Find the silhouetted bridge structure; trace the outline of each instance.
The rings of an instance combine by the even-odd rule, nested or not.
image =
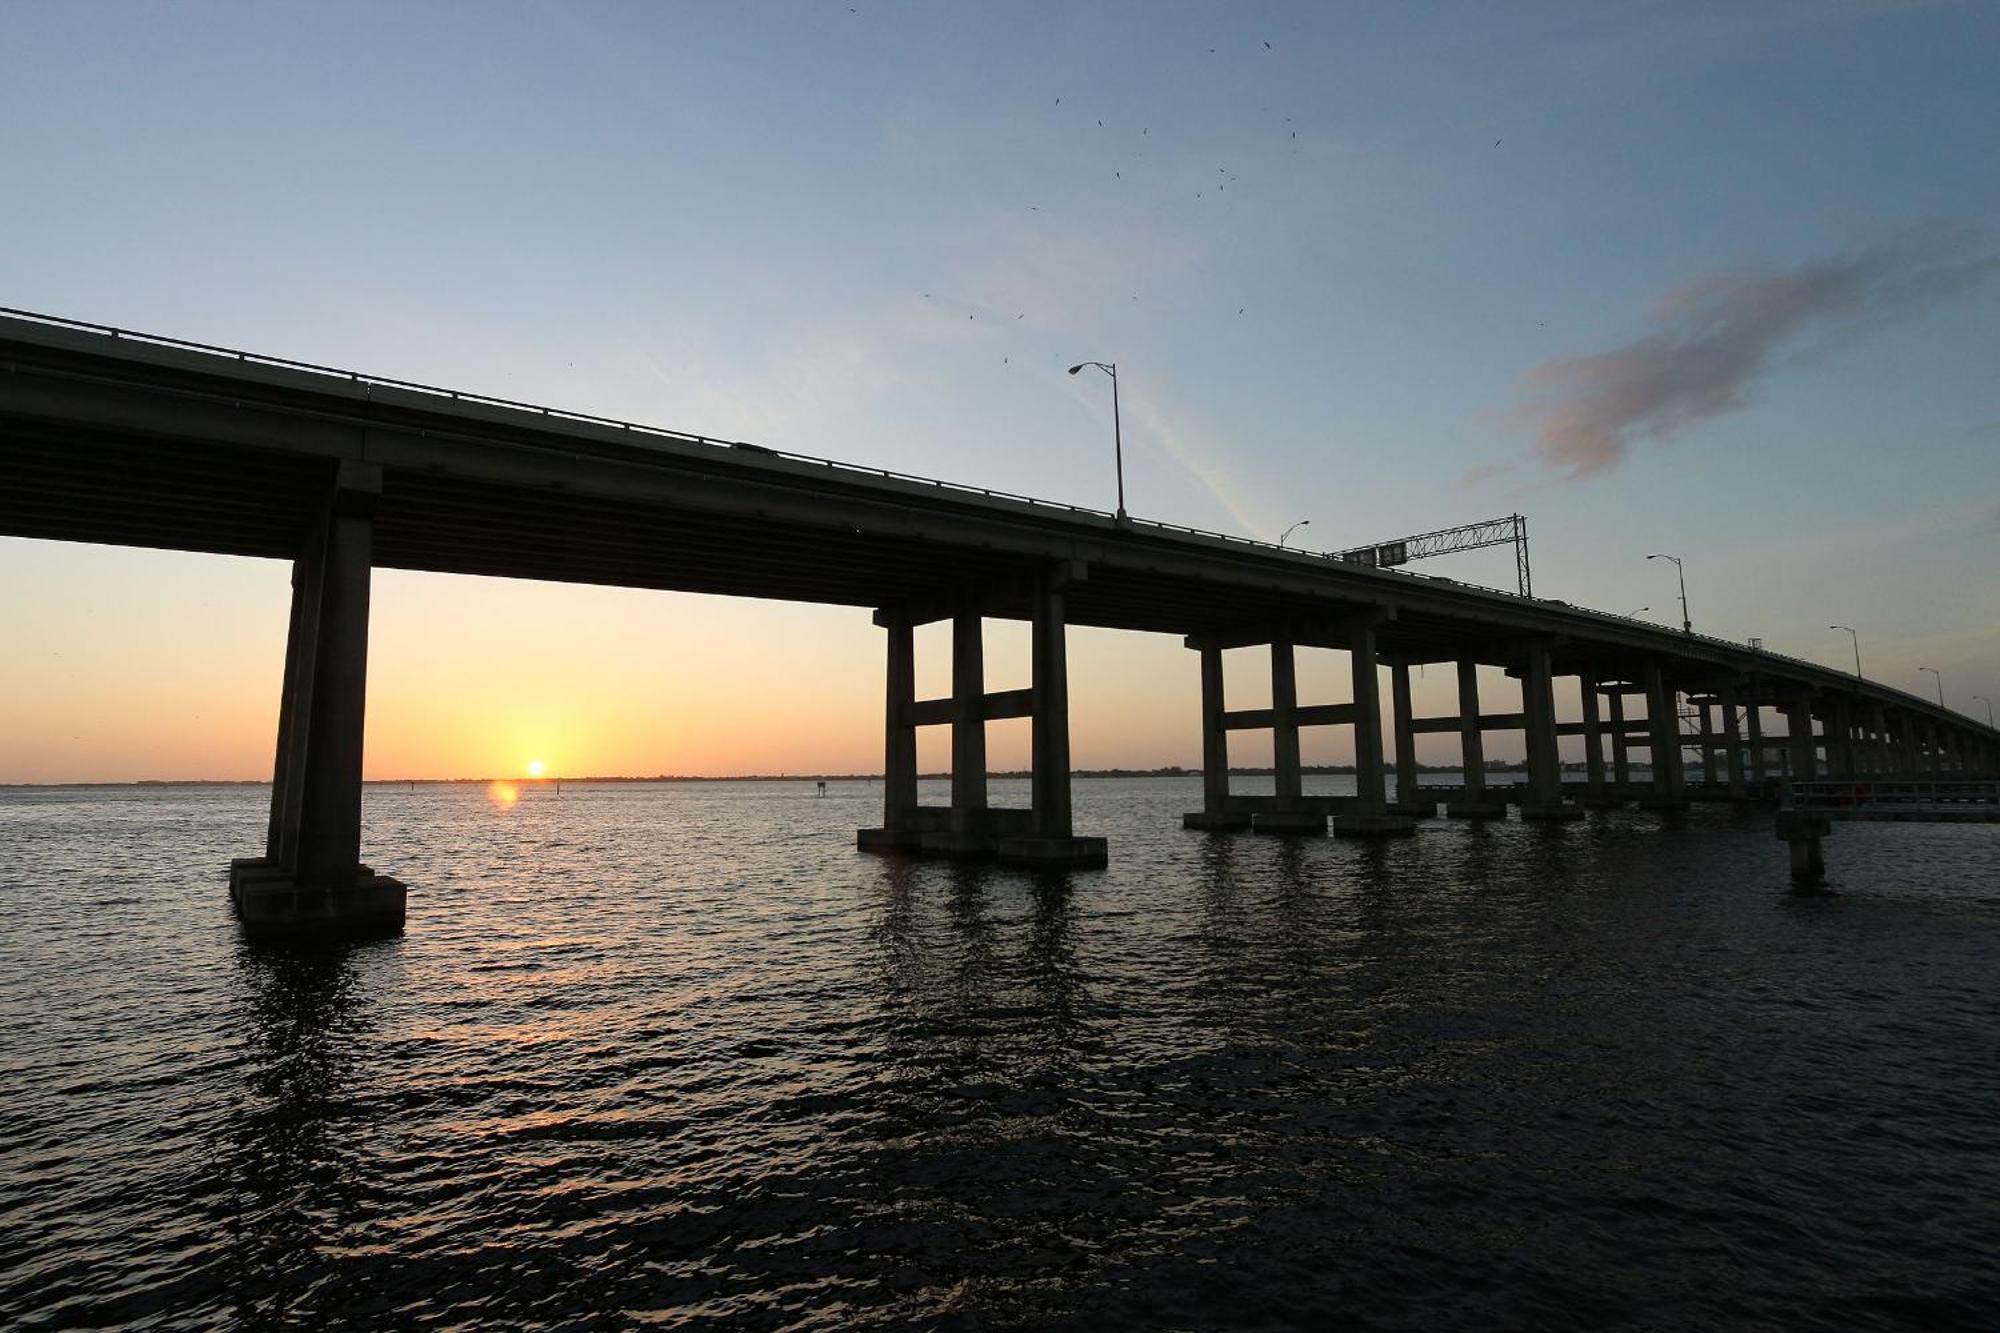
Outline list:
[[[2000,733],[1907,693],[1791,658],[1616,616],[1212,533],[627,423],[8,311],[0,327],[0,534],[289,559],[293,590],[267,848],[232,865],[232,894],[247,925],[272,930],[400,924],[404,887],[360,865],[361,779],[370,569],[383,567],[831,603],[871,609],[887,643],[884,816],[860,846],[1060,865],[1102,864],[1106,844],[1072,829],[1065,631],[1069,624],[1175,634],[1200,654],[1204,798],[1193,828],[1396,836],[1436,810],[1471,817],[1569,818],[1588,805],[1687,803],[1682,747],[1706,748],[1708,794],[1747,800],[1771,778],[1977,777],[2000,772]],[[1031,808],[1005,811],[986,804],[985,723],[1031,719]],[[1353,728],[1357,795],[1331,799],[1302,792],[1300,728]],[[990,693],[983,684],[982,618],[1031,622],[1032,686]],[[1248,728],[1273,734],[1275,793],[1253,797],[1228,790],[1227,735]],[[1297,647],[1345,650],[1353,668],[1349,701],[1301,703],[1294,678]],[[913,628],[939,619],[953,622],[952,693],[914,698]],[[1223,650],[1269,646],[1271,706],[1233,711],[1223,701]],[[915,735],[925,724],[951,727],[951,805],[918,804]],[[1441,731],[1458,737],[1466,778],[1457,788],[1418,787],[1413,738]],[[1409,668],[1435,662],[1456,669],[1460,704],[1451,717],[1412,716]],[[1484,785],[1483,738],[1496,729],[1525,731],[1528,773],[1518,789]],[[1483,712],[1474,673],[1480,664],[1503,668],[1521,680],[1520,711]],[[1560,736],[1582,737],[1585,780],[1565,786],[1558,749]],[[1580,678],[1580,717],[1558,717],[1555,677]],[[1391,694],[1387,728],[1379,692],[1385,666]],[[1682,735],[1683,714],[1705,719],[1696,736]]]

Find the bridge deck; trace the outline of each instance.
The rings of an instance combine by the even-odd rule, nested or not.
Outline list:
[[[1069,623],[1260,642],[1271,624],[1298,623],[1298,642],[1345,646],[1339,622],[1357,612],[1386,615],[1378,637],[1386,660],[1515,662],[1522,635],[1551,640],[1556,670],[1635,680],[1644,661],[1664,661],[1684,680],[1709,672],[1741,679],[1745,704],[1795,688],[1832,688],[1965,728],[1970,721],[1911,695],[1776,654],[1546,601],[1145,521],[1118,524],[1109,514],[394,382],[30,318],[0,316],[0,535],[138,545],[290,559],[334,459],[366,459],[385,469],[373,556],[376,566],[914,610],[920,620],[945,614],[954,589],[983,588],[987,615],[1027,618],[1029,584],[1008,581],[1051,560],[1071,562],[1086,575],[1068,589]]]

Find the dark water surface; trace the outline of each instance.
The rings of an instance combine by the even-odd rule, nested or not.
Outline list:
[[[863,784],[700,784],[531,789],[508,811],[470,787],[368,790],[368,859],[413,883],[406,937],[309,957],[244,944],[226,910],[222,863],[261,844],[261,789],[0,791],[0,1325],[11,1327],[737,1327],[1994,1328],[2000,1304],[2000,827],[1844,826],[1827,845],[1834,895],[1790,895],[1768,815],[1612,813],[1561,829],[1433,823],[1389,846],[1183,833],[1192,780],[1080,781],[1079,830],[1110,835],[1111,869],[1065,876],[883,860],[850,850],[878,795]]]

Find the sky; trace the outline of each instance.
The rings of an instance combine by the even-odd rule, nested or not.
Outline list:
[[[1209,4],[157,4],[10,1],[0,62],[0,304],[1108,508],[1114,503],[1108,382],[1063,371],[1084,358],[1119,364],[1127,505],[1136,515],[1245,535],[1331,550],[1521,511],[1541,596],[1678,623],[1673,570],[1647,552],[1680,553],[1696,629],[1847,667],[1854,625],[1868,676],[1947,700],[1977,717],[2000,688],[2000,5],[1901,1]],[[882,636],[861,610],[383,571],[374,576],[366,771],[373,778],[613,774],[877,771],[881,761]],[[0,538],[0,783],[268,776],[283,656],[289,569],[276,562]],[[1171,638],[1072,630],[1072,742],[1079,767],[1198,764],[1197,661]],[[997,622],[987,633],[990,688],[1026,684],[1026,634]],[[1301,702],[1346,700],[1344,658],[1314,651],[1301,660]],[[1508,587],[1510,551],[1442,557],[1425,571]],[[1229,655],[1230,706],[1268,698],[1267,663],[1250,649]],[[920,689],[946,689],[944,629],[919,635]],[[993,724],[993,766],[1026,764],[1026,722]],[[1308,763],[1350,758],[1347,728],[1308,732]],[[1453,712],[1449,671],[1418,681],[1419,713]],[[941,729],[924,729],[922,762],[947,766]],[[1509,707],[1511,683],[1489,672],[1487,707]]]

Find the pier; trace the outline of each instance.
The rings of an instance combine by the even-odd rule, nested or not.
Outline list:
[[[862,849],[1052,866],[1103,865],[1112,849],[1072,824],[1066,631],[1071,624],[1174,635],[1200,657],[1204,795],[1187,828],[1296,836],[1400,837],[1426,817],[1504,818],[1511,799],[1524,820],[1558,822],[1628,802],[1670,811],[1697,799],[1750,801],[1782,780],[1967,782],[2000,775],[2000,732],[1901,690],[1762,649],[1545,600],[1132,517],[460,392],[11,311],[0,317],[0,535],[211,552],[291,561],[292,598],[266,846],[233,862],[229,890],[247,927],[262,934],[397,929],[406,917],[406,887],[359,861],[370,575],[380,567],[832,603],[871,614],[886,643],[883,821],[855,835]],[[1016,717],[1032,726],[1031,808],[990,809],[985,798],[985,724]],[[1299,733],[1303,727],[1349,727],[1357,755],[1354,797],[1311,797],[1302,790]],[[997,617],[1031,624],[1031,686],[1006,692],[984,689],[982,622]],[[951,694],[916,699],[912,631],[940,620],[952,624]],[[917,797],[916,733],[926,725],[950,729],[953,779],[949,806],[922,806]],[[1266,797],[1230,791],[1229,737],[1247,730],[1271,735],[1276,789]],[[1228,708],[1221,653],[1246,646],[1269,651],[1270,706]],[[1301,647],[1346,653],[1352,687],[1346,700],[1299,700],[1295,657]],[[1458,788],[1417,787],[1416,737],[1456,736],[1466,777]],[[1486,736],[1520,732],[1527,755],[1527,781],[1512,795],[1483,783]],[[1456,673],[1456,713],[1413,716],[1409,671],[1430,665]],[[1479,667],[1500,668],[1520,683],[1519,707],[1491,711],[1478,696]],[[1584,780],[1565,782],[1559,743],[1581,738]],[[1578,681],[1579,716],[1559,716],[1557,679]],[[1689,784],[1682,757],[1698,753],[1703,782]]]

